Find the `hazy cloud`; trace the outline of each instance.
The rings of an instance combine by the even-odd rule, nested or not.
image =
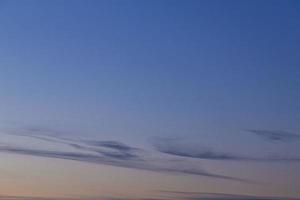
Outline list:
[[[216,193],[212,193],[192,192],[172,191],[158,191],[161,193],[167,194],[169,198],[175,199],[196,200],[300,200],[299,198],[279,197],[278,195],[277,197],[271,196],[255,196],[234,194]]]
[[[55,197],[53,198],[41,197],[19,196],[0,196],[0,200],[171,200],[169,199],[178,200],[300,200],[299,198],[280,197],[268,196],[257,196],[243,195],[235,194],[213,193],[190,192],[171,191],[159,191],[159,193],[164,193],[163,197],[153,197],[131,198],[126,198],[118,197],[120,198],[112,197],[100,197],[84,198],[80,197],[76,198]]]
[[[64,152],[66,151],[56,151],[37,149],[31,149],[22,147],[12,146],[0,146],[0,152],[10,153],[24,155],[43,157],[77,161],[98,164],[110,165],[112,166],[128,168],[158,172],[168,173],[173,174],[182,174],[203,176],[213,178],[230,180],[248,182],[248,181],[242,179],[211,173],[201,169],[196,169],[188,167],[178,167],[171,164],[165,159],[164,164],[170,164],[169,166],[159,165],[148,160],[143,159],[139,159],[140,157],[136,155],[134,157],[138,159],[132,159],[132,155],[122,154],[117,154],[106,152],[105,153],[101,152],[102,155],[90,153]]]
[[[210,149],[206,147],[206,148],[199,146],[195,146],[188,143],[184,143],[179,140],[180,139],[161,138],[157,138],[152,141],[153,146],[156,150],[162,153],[163,153],[176,156],[194,158],[202,159],[219,160],[247,160],[252,159],[254,158],[250,158],[232,154],[224,152],[217,152]]]
[[[81,150],[93,152],[108,157],[125,160],[130,159],[138,159],[136,152],[140,149],[132,147],[117,141],[97,141],[89,140],[73,139],[62,137],[62,132],[50,129],[38,127],[23,127],[20,132],[16,131],[10,132],[10,134],[28,137],[52,143],[57,143],[71,146],[72,147]]]
[[[107,199],[103,197],[85,198],[81,197],[76,198],[60,197],[45,197],[29,196],[16,196],[0,195],[0,200],[103,200]]]
[[[120,142],[114,141],[84,141],[87,145],[99,147],[104,147],[118,150],[123,151],[129,151],[134,149],[136,148],[133,148]]]
[[[190,150],[189,148],[179,147],[169,146],[168,144],[164,145],[160,144],[161,145],[155,144],[154,147],[160,152],[172,155],[184,157],[196,158],[203,159],[222,160],[244,160],[245,158],[229,154],[220,152],[216,152],[209,150]]]
[[[156,149],[160,152],[171,155],[179,156],[183,158],[182,164],[174,163],[167,159],[163,160],[155,159],[147,157],[147,152],[143,150],[128,145],[118,141],[108,140],[101,141],[97,140],[71,139],[65,137],[58,131],[48,129],[36,128],[32,128],[22,129],[19,134],[17,130],[12,133],[18,136],[28,137],[53,143],[57,143],[70,146],[79,151],[80,152],[53,151],[41,149],[31,149],[12,145],[0,146],[0,152],[10,153],[34,156],[78,161],[83,162],[108,165],[119,167],[130,168],[158,172],[174,174],[182,174],[202,176],[213,178],[230,180],[246,182],[250,183],[251,181],[208,172],[191,163],[186,163],[184,158],[193,158],[214,160],[251,161],[273,161],[296,162],[300,161],[300,158],[271,157],[265,158],[254,158],[221,152],[217,152],[207,148],[190,148],[190,144],[178,145],[178,139],[157,139],[153,144]]]
[[[273,142],[277,142],[278,141],[283,142],[287,142],[291,141],[298,140],[300,139],[300,135],[293,133],[285,131],[279,130],[262,130],[248,129],[250,130],[245,130],[251,133],[253,133],[258,136],[264,139],[265,140]]]
[[[257,157],[253,156],[253,157],[248,156],[240,155],[224,152],[219,152],[208,148],[208,147],[204,148],[200,145],[196,147],[188,143],[183,143],[179,140],[176,139],[158,138],[154,140],[153,145],[156,150],[162,153],[168,154],[170,155],[183,157],[200,159],[215,160],[238,161],[249,161],[272,162],[300,162],[300,157],[293,157],[273,156]]]

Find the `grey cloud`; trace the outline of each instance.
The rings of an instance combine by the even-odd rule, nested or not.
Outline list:
[[[251,133],[253,133],[258,136],[264,139],[265,140],[273,142],[279,142],[277,141],[283,142],[287,142],[291,141],[298,140],[300,139],[300,135],[286,131],[278,130],[264,130],[248,129],[250,130],[245,130]]]
[[[134,198],[136,199],[132,198],[118,198],[112,197],[114,198],[110,197],[107,197],[109,198],[105,198],[105,200],[168,200],[170,199],[160,198]]]
[[[203,159],[222,160],[244,160],[245,158],[229,154],[226,153],[214,152],[210,150],[200,151],[193,151],[195,150],[189,151],[191,150],[180,147],[176,148],[175,148],[165,145],[167,146],[159,145],[154,145],[157,151],[158,150],[160,152],[172,155],[184,157],[196,158]]]
[[[126,160],[131,159],[135,159],[140,158],[136,155],[131,153],[125,152],[104,152],[104,151],[102,152],[100,151],[98,152],[107,157],[111,157],[112,158]]]
[[[129,151],[135,149],[131,147],[120,142],[114,141],[85,141],[85,143],[91,146],[102,147],[110,148],[112,149],[124,151]]]
[[[23,128],[19,133],[16,129],[13,133],[15,135],[28,137],[53,143],[58,143],[70,146],[80,151],[79,153],[59,151],[53,151],[38,149],[31,149],[14,146],[0,146],[0,152],[4,152],[18,154],[43,157],[72,160],[97,164],[111,165],[112,166],[137,169],[172,174],[181,174],[203,176],[212,178],[246,182],[250,182],[250,181],[232,177],[211,173],[194,166],[194,164],[190,165],[184,163],[184,165],[178,166],[168,159],[163,160],[155,159],[156,158],[150,160],[144,150],[133,147],[118,141],[109,141],[105,140],[101,141],[95,140],[72,139],[64,137],[62,134],[53,134],[52,133],[60,133],[60,131],[38,128],[25,128],[26,132]],[[217,155],[220,157],[227,158],[223,155]],[[48,134],[49,130],[51,134]]]
[[[223,179],[236,181],[248,183],[254,183],[253,181],[237,178],[228,176],[220,175],[203,171],[199,170],[183,169],[171,169],[165,168],[167,169],[159,169],[159,171],[171,173],[177,173],[190,174],[195,175],[204,176],[212,178]]]
[[[158,192],[166,194],[173,199],[177,199],[194,200],[300,200],[299,198],[282,197],[278,196],[259,196],[245,195],[235,194],[215,193],[210,193],[194,192],[174,191],[160,191]]]
[[[131,198],[122,198],[108,197],[80,198],[71,198],[59,197],[53,198],[41,197],[19,196],[0,196],[0,200],[101,200],[99,199],[106,200],[168,200],[172,199],[179,200],[300,200],[299,198],[280,197],[274,196],[256,196],[244,195],[234,194],[212,193],[190,192],[165,191],[160,191],[160,193],[164,193],[170,195],[166,197],[153,197]]]
[[[139,159],[136,153],[139,149],[132,147],[117,141],[99,141],[85,140],[65,138],[60,136],[59,134],[45,135],[42,133],[52,131],[50,132],[59,133],[59,131],[49,129],[45,129],[32,127],[30,128],[24,128],[21,130],[26,130],[26,132],[16,133],[15,131],[11,134],[19,136],[29,137],[32,138],[48,142],[61,144],[68,145],[74,148],[86,151],[95,152],[104,156],[113,158],[126,160],[129,159]]]
[[[114,150],[108,149],[110,150],[105,149],[101,149],[93,147],[87,146],[82,145],[73,143],[67,143],[74,148],[81,150],[83,150],[91,152],[95,152],[104,156],[110,157],[113,158],[126,160],[131,159],[140,159],[141,161],[141,158],[137,155],[135,150],[124,150],[120,149]],[[133,149],[132,147],[131,149]]]
[[[137,151],[139,151],[139,149],[132,147],[117,141],[85,141],[83,140],[82,142],[87,145],[89,146],[87,147],[85,147],[81,145],[72,144],[72,146],[78,148],[92,151],[96,152],[105,156],[113,157],[119,159],[138,159],[138,157],[136,154]]]
[[[208,160],[233,161],[248,161],[271,162],[298,162],[300,161],[300,157],[292,157],[274,156],[258,157],[254,157],[239,155],[232,154],[225,152],[219,152],[206,148],[201,148],[201,146],[196,147],[191,147],[191,145],[187,144],[180,143],[180,140],[174,139],[159,138],[155,140],[154,139],[153,146],[159,152],[175,156]]]
[[[59,197],[55,198],[39,197],[22,196],[7,196],[1,195],[0,198],[0,200],[76,200],[78,199],[70,198],[63,198]],[[87,200],[89,199],[84,199]]]
[[[53,143],[57,143],[66,144],[70,142],[70,140],[65,141],[66,139],[61,137],[62,133],[62,132],[59,131],[46,128],[32,126],[30,127],[26,127],[16,128],[18,127],[11,128],[7,128],[3,130],[4,133],[12,135],[27,137],[29,137],[40,140]]]
[[[253,158],[242,157],[244,156],[233,155],[228,153],[222,152],[216,152],[207,148],[193,147],[190,146],[192,145],[180,143],[180,140],[176,139],[162,138],[157,138],[152,141],[153,146],[156,150],[162,153],[163,153],[176,156],[194,158],[202,159],[219,160],[248,160]]]
[[[16,196],[0,195],[0,200],[101,200],[99,199],[104,200],[108,199],[107,198],[103,197],[94,197],[90,198],[76,197],[72,198],[64,197],[46,197],[38,196],[40,197],[34,196]]]
[[[48,128],[37,126],[24,126],[19,129],[19,133],[21,131],[28,134],[40,134],[42,133],[43,135],[50,136],[58,136],[63,134],[64,133],[63,131],[59,131],[54,129]]]
[[[210,173],[203,170],[191,169],[186,169],[178,168],[174,166],[166,167],[162,167],[154,165],[145,161],[139,160],[134,160],[126,159],[125,156],[120,158],[113,155],[108,155],[103,156],[91,154],[83,153],[79,153],[59,151],[55,151],[36,149],[31,149],[18,147],[8,146],[0,146],[0,152],[3,152],[17,154],[34,156],[50,158],[54,158],[67,160],[71,160],[85,162],[89,163],[109,165],[119,167],[130,168],[149,171],[158,172],[178,174],[196,175],[208,177],[213,178],[230,180],[246,182],[248,181],[242,179],[226,176]]]

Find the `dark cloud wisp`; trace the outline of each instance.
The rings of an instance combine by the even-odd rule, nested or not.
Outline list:
[[[292,133],[287,131],[277,130],[262,130],[250,129],[245,131],[252,133],[253,133],[258,136],[265,140],[273,142],[288,142],[298,140],[300,139],[300,135],[298,134]]]
[[[121,154],[119,155],[107,152],[105,153],[102,152],[102,155],[93,153],[92,152],[88,153],[69,152],[61,151],[56,151],[37,149],[31,149],[22,147],[12,146],[0,146],[0,152],[10,153],[15,154],[42,157],[77,161],[96,164],[110,165],[111,166],[127,168],[157,172],[172,174],[181,174],[192,175],[203,176],[211,178],[222,179],[244,182],[249,182],[242,179],[211,173],[201,169],[196,169],[188,167],[184,168],[171,165],[165,167],[161,166],[139,157],[138,155],[134,155],[136,159],[132,159],[132,155]],[[168,163],[166,159],[164,164]]]
[[[183,157],[182,158],[184,165],[178,165],[171,160],[166,159],[162,160],[156,158],[152,158],[142,149],[133,147],[118,141],[111,141],[105,140],[101,141],[97,140],[72,139],[65,137],[61,134],[49,134],[49,132],[54,133],[61,133],[59,131],[36,128],[29,128],[22,131],[14,131],[14,135],[36,139],[58,144],[67,145],[77,150],[76,152],[56,151],[52,151],[39,148],[35,149],[26,148],[12,145],[0,146],[0,152],[42,157],[77,161],[98,164],[108,165],[112,166],[157,172],[172,174],[181,174],[202,176],[212,178],[246,182],[251,183],[251,181],[219,174],[212,173],[202,169],[199,169],[200,165],[193,163],[187,163],[185,158],[192,158],[214,160],[249,161],[283,161],[296,162],[300,161],[300,158],[271,157],[269,158],[252,158],[223,152],[219,152],[206,148],[190,148],[188,144],[178,145],[178,139],[164,139],[158,140],[154,143],[154,147],[160,152],[170,155]]]
[[[102,147],[110,148],[112,149],[124,151],[129,151],[133,149],[135,149],[131,147],[120,142],[114,141],[84,141],[84,143],[91,146]]]
[[[201,148],[201,145],[195,147],[190,144],[186,143],[181,143],[180,140],[174,139],[165,139],[167,138],[162,139],[160,138],[153,141],[153,147],[158,151],[166,154],[176,156],[189,158],[193,158],[207,160],[231,161],[249,161],[272,162],[300,162],[300,157],[275,156],[268,156],[260,157],[252,156],[254,157],[249,156],[233,154],[225,152],[220,152],[207,148]]]
[[[300,200],[299,198],[282,197],[278,196],[262,196],[244,195],[236,194],[216,193],[212,193],[192,192],[172,191],[158,191],[161,193],[165,194],[173,199],[198,200]]]

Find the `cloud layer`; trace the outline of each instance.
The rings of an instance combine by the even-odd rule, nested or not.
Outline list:
[[[234,194],[214,193],[210,193],[192,192],[170,191],[159,191],[159,193],[164,197],[155,197],[133,198],[121,198],[123,197],[117,198],[104,197],[84,198],[65,198],[61,197],[53,198],[41,197],[19,196],[0,196],[0,200],[172,200],[170,199],[177,200],[300,200],[299,198],[280,197],[268,196],[256,196],[244,195]]]
[[[298,140],[300,139],[300,135],[293,133],[285,131],[279,130],[265,130],[249,129],[248,132],[253,133],[258,136],[265,140],[273,142],[289,142],[293,141]]]
[[[246,161],[291,162],[300,162],[300,158],[294,157],[281,157],[277,156],[267,157],[253,157],[231,153],[216,151],[207,147],[206,148],[199,146],[193,147],[188,143],[182,143],[179,139],[156,138],[153,143],[153,147],[159,152],[168,155],[181,157],[180,165],[171,161],[171,159],[166,158],[162,160],[157,158],[149,158],[146,151],[123,143],[119,141],[74,139],[63,137],[58,133],[60,132],[47,129],[37,128],[27,128],[22,130],[13,132],[14,135],[36,139],[68,146],[72,147],[75,151],[68,151],[50,150],[38,148],[29,148],[11,145],[0,145],[0,152],[42,157],[77,161],[98,164],[108,165],[127,168],[173,174],[180,174],[204,176],[206,177],[247,182],[252,182],[243,179],[212,173],[202,169],[199,165],[192,164],[187,162],[187,158],[224,161]],[[256,130],[248,130],[260,136],[278,140],[285,140],[298,137],[293,134],[288,134],[281,132],[260,131]]]
[[[280,197],[268,196],[255,196],[245,195],[233,194],[215,193],[211,193],[191,192],[171,191],[161,191],[159,192],[165,194],[168,198],[190,200],[300,200],[299,198]]]
[[[216,151],[207,147],[202,147],[201,145],[197,145],[196,147],[189,143],[185,143],[178,139],[168,138],[158,138],[153,141],[153,147],[158,151],[170,155],[189,158],[201,159],[208,160],[231,161],[249,161],[272,162],[300,162],[300,157],[275,156],[274,155],[261,157],[253,156],[254,157],[249,156]]]
[[[41,134],[36,136],[36,129],[32,132],[28,131],[26,133],[22,132],[19,134],[14,131],[14,135],[42,140],[52,143],[59,143],[63,145],[67,145],[77,150],[78,151],[66,151],[50,150],[38,148],[31,148],[9,145],[0,145],[0,152],[42,157],[77,161],[98,164],[109,165],[117,167],[131,168],[134,169],[173,174],[179,174],[203,176],[211,178],[223,179],[236,181],[251,182],[242,179],[213,173],[207,171],[200,168],[200,165],[195,165],[187,164],[184,160],[178,165],[172,161],[167,159],[157,159],[149,158],[146,151],[130,146],[118,141],[99,141],[76,139],[70,139],[59,136],[45,135]]]

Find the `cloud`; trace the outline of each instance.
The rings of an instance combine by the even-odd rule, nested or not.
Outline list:
[[[130,198],[126,198],[118,197],[120,198],[112,197],[103,197],[81,198],[83,197],[77,198],[55,197],[51,198],[47,197],[41,197],[19,196],[0,196],[0,200],[98,200],[102,199],[103,200],[168,200],[172,199],[179,200],[300,200],[299,198],[295,198],[271,196],[258,196],[242,195],[236,194],[214,193],[210,193],[192,192],[170,191],[158,191],[159,193],[164,194],[164,197],[152,197]]]
[[[226,153],[227,152],[218,152],[208,148],[202,148],[198,146],[195,148],[191,148],[191,145],[182,143],[177,139],[157,139],[153,144],[154,146],[159,152],[175,156],[179,156],[183,158],[180,164],[168,159],[161,160],[157,158],[149,158],[147,152],[141,149],[133,147],[118,141],[74,139],[63,137],[60,131],[38,128],[24,128],[19,132],[14,130],[11,134],[24,137],[28,137],[53,143],[57,143],[70,146],[78,151],[76,152],[54,151],[39,149],[32,149],[16,146],[0,146],[0,152],[19,154],[26,155],[43,157],[77,161],[98,164],[110,165],[112,166],[128,168],[151,171],[172,174],[181,174],[203,176],[212,178],[254,183],[251,181],[242,179],[213,173],[207,171],[199,168],[199,162],[198,164],[187,162],[186,158],[192,158],[212,160],[250,161],[265,161],[300,162],[300,158],[274,157],[260,158],[250,157]]]
[[[104,156],[113,158],[118,159],[128,160],[131,159],[136,159],[143,160],[136,154],[138,153],[138,149],[136,149],[132,147],[131,146],[129,150],[127,149],[115,149],[107,148],[109,149],[103,148],[96,148],[92,146],[87,146],[74,143],[66,143],[76,149],[88,151],[103,155]]]
[[[112,197],[107,197],[85,198],[75,198],[55,197],[51,198],[51,197],[21,196],[0,196],[0,200],[101,200],[99,199],[106,200],[168,200],[172,199],[179,200],[300,200],[300,199],[296,198],[281,197],[263,196],[256,196],[238,195],[228,194],[206,193],[200,193],[192,195],[187,192],[180,192],[176,193],[174,192],[172,196],[172,198],[165,197],[165,198],[154,197],[130,198],[126,198],[118,197],[120,198]],[[185,195],[189,195],[190,196],[185,196]]]
[[[108,198],[102,197],[94,197],[90,198],[78,197],[71,198],[67,197],[51,197],[33,196],[20,196],[4,195],[0,195],[0,200],[98,200],[103,199],[101,200],[105,200]]]
[[[144,150],[133,147],[117,141],[98,141],[74,139],[64,138],[57,136],[32,135],[28,135],[23,133],[24,134],[16,134],[14,135],[29,137],[36,139],[54,143],[58,143],[68,145],[72,147],[77,149],[86,151],[95,152],[102,155],[113,158],[126,160],[131,159],[143,160],[136,154]],[[217,152],[207,148],[205,149],[197,147],[197,149],[191,149],[189,145],[185,146],[177,146],[171,142],[176,141],[173,139],[164,139],[166,138],[160,140],[160,142],[154,144],[154,146],[159,152],[167,154],[176,156],[194,158],[212,160],[220,160],[243,161],[248,161],[289,162],[300,162],[300,157],[293,157],[271,156],[261,158],[237,155],[224,152]]]
[[[54,129],[47,128],[38,126],[26,126],[19,129],[18,133],[19,131],[20,133],[20,130],[25,133],[28,134],[41,134],[41,133],[45,136],[57,136],[61,135],[66,132],[56,130]]]
[[[114,141],[83,141],[87,144],[91,146],[102,147],[110,148],[113,149],[123,151],[129,151],[134,149],[136,148],[133,148],[120,142]]]
[[[82,162],[98,164],[109,165],[117,167],[121,167],[128,168],[158,172],[168,173],[173,174],[183,174],[203,176],[214,178],[230,180],[248,182],[242,179],[211,173],[205,171],[200,169],[195,169],[171,166],[164,167],[150,163],[141,159],[139,161],[138,159],[134,160],[130,157],[122,156],[118,156],[109,154],[101,155],[103,156],[93,154],[85,153],[80,153],[60,151],[54,151],[38,149],[34,149],[24,148],[12,146],[0,146],[0,152],[10,153],[22,155],[36,156],[40,157],[61,159],[68,160],[78,161]]]
[[[247,183],[254,183],[251,181],[224,175],[212,173],[200,168],[200,163],[190,162],[184,158],[187,157],[204,157],[218,159],[229,159],[238,160],[243,158],[232,155],[217,153],[211,151],[207,151],[201,154],[194,154],[190,155],[188,151],[180,152],[175,152],[171,147],[168,151],[160,148],[160,151],[170,154],[179,155],[183,157],[183,159],[174,161],[173,159],[167,158],[162,159],[158,157],[154,157],[146,151],[126,144],[120,141],[108,140],[90,140],[71,138],[66,137],[64,132],[56,130],[38,127],[21,127],[19,131],[18,127],[4,132],[20,137],[27,137],[52,143],[66,145],[74,148],[75,152],[71,151],[54,151],[38,148],[28,148],[11,145],[0,145],[0,152],[42,157],[77,161],[96,164],[109,165],[111,166],[158,172],[167,174],[190,175],[202,176],[216,179],[220,179],[244,182]]]
[[[112,157],[119,159],[125,159],[123,160],[134,159],[141,159],[135,154],[140,150],[137,148],[131,147],[123,143],[116,141],[92,141],[78,140],[78,142],[82,142],[84,144],[89,146],[85,146],[76,144],[69,144],[72,146],[78,149],[83,149],[95,152],[101,154],[105,156]]]
[[[253,156],[253,157],[222,152],[215,151],[207,147],[205,148],[200,145],[196,146],[182,141],[178,139],[156,138],[152,143],[154,148],[159,152],[175,156],[200,159],[208,160],[231,161],[249,161],[272,162],[300,162],[300,157],[293,157],[273,156],[257,157]]]
[[[74,148],[81,150],[93,152],[109,157],[113,158],[126,160],[129,159],[138,159],[136,152],[140,150],[137,148],[131,147],[127,145],[117,141],[97,141],[89,140],[73,139],[62,137],[62,132],[55,130],[45,128],[37,127],[22,127],[21,131],[10,131],[10,135],[11,134],[18,136],[30,137],[31,138],[53,143],[68,145]]]
[[[192,150],[188,148],[182,147],[176,147],[172,145],[164,144],[154,144],[154,147],[160,152],[168,154],[182,157],[186,157],[203,159],[222,160],[241,160],[245,159],[245,158],[233,155],[227,153],[215,152],[211,150]]]
[[[23,196],[15,196],[1,195],[0,198],[0,200],[78,200],[74,198],[63,198],[59,197],[55,198],[39,197]],[[83,200],[87,200],[89,199],[85,199]]]
[[[160,193],[167,194],[169,198],[175,199],[194,200],[300,200],[299,198],[282,197],[278,196],[262,196],[244,195],[236,194],[216,193],[210,193],[194,192],[174,191],[159,191]]]
[[[264,130],[248,129],[250,130],[245,130],[251,133],[253,133],[258,136],[264,139],[265,140],[273,142],[288,142],[298,140],[300,139],[300,135],[293,133],[285,131],[279,130]]]
[[[196,146],[188,143],[185,143],[178,139],[166,138],[155,138],[152,143],[155,149],[160,152],[163,153],[176,156],[192,158],[204,159],[215,160],[248,160],[253,158],[251,158],[245,157],[237,155],[230,154],[225,152],[217,152],[210,149],[199,146],[200,145]]]
[[[66,144],[70,143],[70,139],[66,139],[61,136],[66,132],[64,132],[55,130],[47,128],[40,127],[34,126],[30,126],[28,127],[17,127],[1,128],[3,133],[19,136],[30,137],[34,139],[36,139],[48,142],[55,143]]]

